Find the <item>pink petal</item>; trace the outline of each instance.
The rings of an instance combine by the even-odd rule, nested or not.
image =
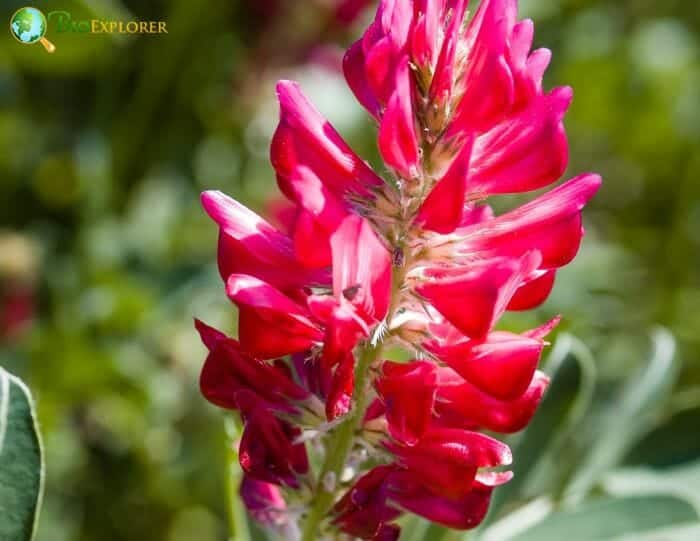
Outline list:
[[[273,196],[265,203],[264,214],[269,217],[271,224],[286,235],[290,235],[293,230],[297,212],[297,205],[283,197]]]
[[[294,246],[297,258],[301,264],[308,269],[322,269],[330,265],[332,259],[330,245],[330,237],[331,233],[315,218],[313,214],[300,207],[297,213],[294,230]]]
[[[384,34],[390,37],[392,41],[398,49],[403,49],[407,43],[413,20],[413,8],[412,3],[404,0],[380,0],[377,12],[376,19],[380,23]]]
[[[321,227],[332,232],[339,223],[348,215],[348,211],[342,200],[337,197],[311,169],[305,166],[299,166],[292,171],[289,180],[290,188],[298,204],[314,216]]]
[[[542,85],[544,74],[551,60],[552,55],[550,50],[542,48],[532,52],[528,58],[526,65],[526,75],[531,86],[533,95],[537,95],[542,93]]]
[[[411,2],[391,0],[382,0],[379,5],[374,22],[369,26],[362,39],[362,48],[365,60],[365,71],[369,85],[377,101],[383,105],[387,103],[394,90],[396,73],[399,62],[407,52],[409,35],[412,23],[413,13]]]
[[[395,533],[395,528],[388,526],[386,523],[398,517],[400,512],[386,503],[386,484],[388,476],[396,469],[392,466],[376,466],[357,480],[354,484],[336,504],[333,509],[335,516],[333,523],[338,526],[347,534],[364,539],[375,539],[380,541],[388,539],[397,539],[389,535]]]
[[[510,449],[504,444],[483,434],[460,429],[434,428],[429,431],[413,446],[405,446],[387,442],[386,447],[397,456],[398,463],[410,471],[415,478],[424,485],[437,493],[442,494],[450,498],[458,498],[464,496],[471,490],[478,468],[510,464],[512,460]]]
[[[568,162],[568,144],[562,121],[564,115],[572,99],[572,91],[568,86],[554,90],[551,94],[539,96],[527,109],[505,120],[476,140],[470,172],[469,191],[474,194],[484,195],[523,192],[537,189],[556,181],[564,172]]]
[[[541,340],[506,332],[491,332],[484,341],[473,340],[462,342],[452,346],[438,346],[426,344],[426,347],[460,375],[482,391],[500,400],[512,400],[522,396],[527,389],[534,375],[544,344]]]
[[[484,471],[482,472],[478,472],[476,476],[475,482],[486,487],[493,487],[500,486],[510,481],[513,477],[513,471],[496,472],[488,471]]]
[[[422,12],[419,7],[418,13],[412,34],[410,46],[411,50],[411,58],[416,65],[422,68],[433,68],[437,57],[438,37],[438,15],[437,2],[421,2],[424,4]]]
[[[311,351],[304,352],[291,355],[291,359],[294,370],[301,386],[319,397],[324,398],[327,396],[330,385],[331,375],[313,355]]]
[[[508,446],[501,442],[486,435],[466,430],[445,428],[433,428],[422,438],[418,445],[404,451],[409,454],[415,451],[419,452],[426,451],[428,455],[435,451],[436,457],[441,456],[448,460],[454,460],[479,467],[492,467],[512,464],[512,455]]]
[[[556,273],[555,269],[550,271],[537,271],[534,277],[530,278],[519,287],[510,301],[507,309],[513,311],[520,311],[529,310],[537,307],[544,303],[551,292],[555,283]]]
[[[222,278],[226,280],[230,274],[239,273],[253,275],[271,283],[283,290],[302,287],[311,284],[324,284],[330,281],[327,272],[309,271],[303,268],[295,257],[291,240],[259,216],[241,204],[218,191],[208,191],[201,194],[203,208],[220,227],[219,250],[218,264]]]
[[[386,164],[393,168],[402,176],[407,179],[415,178],[418,174],[419,168],[419,145],[414,116],[412,90],[412,76],[409,70],[408,57],[403,57],[399,63],[396,70],[394,90],[388,102],[386,110],[380,124],[378,139],[379,149]]]
[[[441,426],[473,428],[482,428],[503,433],[512,433],[523,429],[529,422],[536,410],[549,382],[549,378],[541,372],[536,372],[532,382],[525,393],[514,401],[501,401],[482,392],[458,375],[452,369],[446,368],[438,372],[438,392],[436,402],[437,424]]]
[[[210,350],[200,375],[200,389],[204,397],[217,406],[229,409],[237,409],[236,392],[246,388],[279,410],[294,411],[293,402],[306,399],[310,394],[291,380],[288,375],[276,367],[254,358],[242,351],[239,343],[197,320],[197,327],[205,344]],[[210,341],[215,336],[215,342]]]
[[[308,312],[274,287],[252,276],[235,274],[230,276],[227,282],[227,293],[230,299],[239,306],[239,333],[242,347],[252,354],[261,358],[272,358],[306,350],[322,339],[322,332],[308,317]]]
[[[542,78],[551,58],[551,52],[546,49],[540,49],[530,53],[534,34],[534,26],[531,20],[523,20],[515,25],[510,37],[507,53],[507,60],[514,77],[515,85],[515,97],[513,108],[516,112],[528,106],[532,99],[542,94]]]
[[[517,256],[531,250],[538,250],[542,255],[542,268],[549,269],[562,266],[571,261],[578,251],[583,232],[581,224],[581,210],[597,191],[601,183],[600,176],[593,174],[583,174],[563,184],[530,202],[516,209],[489,221],[462,229],[459,233],[468,237],[460,247],[465,255],[484,257],[499,255]]]
[[[514,0],[483,0],[467,31],[467,42],[471,45],[467,63],[464,85],[465,91],[456,110],[454,119],[448,131],[448,137],[467,131],[475,130],[482,131],[487,130],[507,114],[512,106],[515,92],[513,76],[505,57],[506,51],[506,41],[514,25],[517,11]]]
[[[329,190],[313,171],[304,166],[299,166],[292,171],[289,178],[288,189],[299,206],[294,229],[294,244],[297,257],[302,264],[308,268],[320,268],[328,266],[331,262],[330,237],[337,226],[349,212],[341,200]]]
[[[355,364],[353,354],[349,351],[338,364],[333,372],[328,396],[326,400],[326,415],[328,420],[331,421],[347,413],[351,408],[351,403],[354,387],[354,370]]]
[[[455,529],[463,530],[475,528],[482,522],[488,511],[492,489],[475,482],[471,490],[465,495],[459,498],[453,499],[439,493],[435,493],[416,481],[409,472],[396,472],[390,477],[389,486],[391,492],[390,498],[403,509],[414,513],[436,523]]]
[[[508,61],[516,78],[516,83],[520,83],[517,78],[525,71],[528,58],[533,41],[534,35],[534,25],[532,20],[527,19],[516,23],[512,30],[509,40],[507,54]]]
[[[276,87],[280,104],[280,123],[273,137],[270,154],[272,164],[276,170],[281,187],[286,193],[290,175],[297,166],[307,166],[326,186],[332,193],[341,198],[349,193],[369,197],[371,187],[381,186],[383,182],[350,148],[336,131],[303,94],[298,84],[290,81],[280,81]]]
[[[437,276],[435,280],[424,282],[416,287],[416,291],[427,300],[451,323],[466,335],[473,338],[482,338],[487,334],[504,311],[507,305],[523,278],[536,269],[540,262],[539,254],[532,253],[520,259],[505,258],[476,262],[463,268],[450,270],[449,275]]]
[[[343,59],[343,70],[347,83],[361,105],[371,113],[375,118],[379,118],[380,112],[380,105],[369,83],[365,69],[366,60],[362,45],[362,39],[351,45],[347,51]]]
[[[281,522],[285,522],[289,520],[286,511],[287,506],[279,488],[273,484],[253,479],[245,474],[240,486],[240,496],[247,510],[256,521],[264,526],[272,528],[278,526]]]
[[[384,403],[386,408],[386,415],[391,435],[396,439],[409,445],[414,445],[427,429],[433,414],[433,407],[436,388],[436,368],[433,363],[422,361],[415,361],[408,363],[397,363],[385,361],[382,366],[382,375],[374,381],[378,395]]]
[[[391,258],[389,252],[377,237],[368,221],[358,215],[350,215],[341,224],[331,238],[331,243],[333,258],[333,294],[339,299],[343,297],[357,307],[366,318],[378,321],[384,318],[388,309],[391,285]]]
[[[561,320],[561,316],[556,316],[544,324],[539,327],[523,333],[523,336],[525,336],[539,340],[543,339],[549,334],[557,327]]]
[[[324,344],[321,361],[329,369],[346,359],[353,351],[360,339],[369,336],[369,329],[366,323],[358,313],[353,305],[328,296],[313,296],[308,299],[309,309],[318,319],[324,322],[326,328],[324,338]]]
[[[451,233],[457,227],[462,224],[465,206],[465,200],[467,188],[467,181],[472,150],[473,139],[469,138],[465,143],[445,174],[435,185],[423,203],[415,220],[416,224],[420,225],[425,229],[434,231],[443,234]]]
[[[378,102],[385,105],[389,100],[393,92],[396,71],[400,52],[392,42],[389,37],[384,37],[373,45],[370,49],[365,51],[365,67],[368,83]]]
[[[515,92],[513,110],[518,111],[528,106],[531,100],[542,93],[541,79],[543,74],[533,74],[532,70],[528,68],[528,62],[534,35],[534,23],[530,20],[522,20],[515,25],[510,36],[506,57],[514,78]]]
[[[492,208],[486,204],[479,205],[468,204],[464,206],[462,219],[459,225],[461,227],[482,223],[493,218],[494,216]]]
[[[300,430],[277,418],[262,401],[249,391],[243,389],[237,393],[236,399],[241,409],[245,425],[239,448],[239,462],[244,472],[252,478],[260,481],[289,486],[296,489],[300,486],[297,476],[305,474],[308,470],[309,466],[305,447],[303,443],[292,443],[300,434]]]
[[[224,333],[206,324],[199,319],[195,319],[195,326],[200,336],[202,342],[210,351],[214,349],[219,342],[228,338]]]
[[[451,8],[450,22],[446,30],[428,94],[430,102],[444,108],[451,98],[453,86],[455,82],[455,59],[468,0],[456,0]],[[432,39],[437,40],[437,32]]]

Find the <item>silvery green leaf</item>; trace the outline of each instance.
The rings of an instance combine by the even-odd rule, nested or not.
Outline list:
[[[626,384],[617,403],[612,404],[603,420],[599,435],[591,449],[564,492],[564,500],[568,506],[582,500],[605,473],[618,464],[633,445],[653,426],[658,415],[659,406],[667,399],[679,374],[680,362],[676,355],[676,347],[674,337],[664,328],[657,328],[652,335],[654,349],[649,362],[640,375]]]
[[[43,453],[34,408],[30,392],[23,382],[0,367],[0,538],[4,541],[29,541],[34,538],[37,525],[43,486]]]
[[[504,541],[560,541],[564,539],[571,539],[591,541],[613,541],[624,535],[637,539],[639,535],[663,528],[696,522],[700,517],[692,505],[687,501],[671,496],[636,496],[623,498],[606,498],[579,505],[575,508],[552,513],[545,519],[523,533]]]

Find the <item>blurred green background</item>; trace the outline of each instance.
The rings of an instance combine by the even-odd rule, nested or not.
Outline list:
[[[338,69],[341,50],[357,37],[372,13],[371,6],[349,25],[333,16],[337,0],[211,0],[203,4],[186,0],[48,0],[32,3],[44,11],[66,10],[76,19],[166,20],[169,34],[149,36],[47,34],[58,50],[50,56],[39,45],[21,46],[7,32],[0,42],[0,364],[26,379],[37,397],[49,470],[39,541],[183,540],[218,541],[228,537],[227,438],[221,413],[205,403],[198,393],[198,373],[205,355],[191,324],[194,315],[223,328],[232,327],[234,313],[222,290],[215,265],[216,231],[199,207],[198,193],[207,188],[222,189],[260,212],[273,207],[278,196],[267,154],[277,115],[273,83],[280,78],[298,79],[311,98],[362,155],[376,158],[373,126],[347,90]],[[700,496],[700,13],[695,2],[678,0],[522,0],[521,15],[536,19],[536,43],[555,52],[546,84],[575,86],[575,100],[566,122],[571,146],[570,172],[600,171],[606,184],[585,214],[587,234],[579,259],[561,273],[553,296],[538,312],[511,318],[512,325],[524,328],[560,312],[566,316],[559,332],[559,357],[549,361],[558,388],[530,434],[513,443],[521,446],[520,483],[503,495],[502,509],[547,493],[570,508],[603,495],[680,492],[697,508]],[[27,1],[3,0],[0,15],[6,19]],[[412,536],[438,539],[443,534],[422,524]],[[678,343],[675,353],[669,336],[655,326],[665,326]]]

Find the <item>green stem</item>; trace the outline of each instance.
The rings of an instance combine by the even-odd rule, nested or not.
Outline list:
[[[247,541],[251,539],[246,512],[238,493],[242,477],[242,473],[238,459],[237,442],[241,433],[241,421],[237,416],[232,415],[225,417],[226,439],[226,485],[227,511],[230,541]]]
[[[318,539],[318,529],[321,522],[328,512],[334,501],[335,489],[353,445],[355,433],[359,428],[364,417],[368,402],[367,376],[371,365],[379,356],[381,349],[381,344],[374,345],[366,344],[362,349],[356,369],[355,389],[356,389],[354,407],[343,422],[336,430],[326,452],[326,458],[319,476],[315,495],[311,503],[309,512],[303,532],[302,541],[313,541]]]
[[[355,371],[354,406],[341,425],[337,427],[330,443],[326,448],[326,457],[318,478],[315,494],[309,505],[310,509],[304,527],[302,541],[313,541],[319,539],[319,526],[329,511],[334,502],[337,486],[342,475],[343,469],[352,450],[355,434],[360,430],[369,403],[370,391],[369,370],[372,364],[379,359],[384,344],[380,341],[374,345],[366,341],[359,354],[359,358]],[[399,303],[401,290],[405,277],[405,262],[399,267],[394,267],[392,275],[392,288],[387,320],[389,325]]]

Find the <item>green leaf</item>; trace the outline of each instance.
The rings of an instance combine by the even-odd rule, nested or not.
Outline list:
[[[668,528],[664,528],[656,530],[643,534],[623,535],[614,539],[614,541],[697,541],[700,537],[700,525],[695,522],[690,524]]]
[[[551,379],[550,385],[537,413],[528,427],[518,440],[512,445],[514,460],[513,470],[515,475],[512,481],[495,491],[489,515],[483,526],[491,525],[502,507],[523,496],[524,487],[539,464],[545,463],[552,468],[567,466],[560,459],[562,447],[566,444],[570,435],[575,432],[589,409],[592,400],[596,379],[595,363],[591,354],[584,344],[571,335],[563,334],[559,338],[546,363],[544,369]],[[540,493],[544,492],[546,488],[540,488]]]
[[[620,536],[648,532],[664,527],[697,521],[699,517],[693,506],[684,500],[667,496],[649,496],[612,499],[604,499],[581,505],[575,509],[557,512],[523,533],[513,538],[512,541],[560,541],[564,539],[579,539],[589,541],[612,541]],[[632,539],[639,539],[636,535]]]
[[[700,510],[700,459],[693,462],[670,468],[655,469],[647,468],[626,468],[615,471],[606,475],[601,482],[602,486],[606,492],[615,496],[620,496],[660,494],[671,495],[687,500]]]
[[[582,500],[599,479],[608,471],[622,460],[631,447],[653,426],[658,415],[659,406],[668,398],[679,373],[680,363],[676,356],[675,340],[667,330],[658,327],[652,335],[654,350],[650,361],[639,377],[632,379],[624,388],[618,402],[612,405],[603,421],[599,436],[564,493],[564,501],[570,505]]]
[[[635,465],[648,465],[656,467],[666,467],[690,461],[700,456],[700,439],[697,434],[698,419],[700,419],[700,405],[688,408],[680,409],[672,412],[663,419],[647,434],[638,442],[625,458],[625,463]]]
[[[34,539],[43,487],[43,454],[31,394],[23,382],[0,367],[0,538],[4,541],[28,541]]]
[[[509,540],[544,520],[554,510],[554,505],[551,499],[547,497],[542,497],[519,507],[502,518],[482,532],[480,532],[479,541],[500,541]],[[467,541],[469,537],[464,537],[465,541]]]

